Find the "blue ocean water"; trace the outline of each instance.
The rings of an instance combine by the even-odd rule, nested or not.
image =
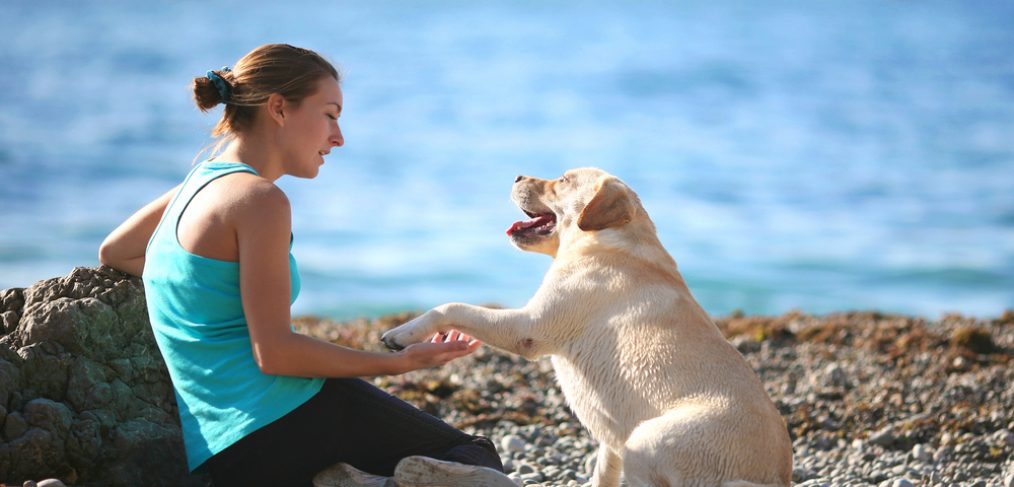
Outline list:
[[[189,79],[235,60],[259,43],[286,42],[315,49],[339,65],[344,74],[346,147],[333,152],[316,180],[280,180],[294,207],[295,252],[303,273],[303,292],[293,311],[343,318],[430,307],[449,300],[521,306],[538,286],[550,260],[511,248],[503,231],[522,215],[507,198],[516,174],[553,177],[572,167],[595,165],[614,173],[637,190],[697,298],[711,314],[870,309],[935,316],[948,310],[991,317],[1014,305],[1014,6],[1006,1],[959,2],[743,2],[705,1],[326,2],[6,2],[0,6],[0,277],[0,288],[20,287],[97,262],[96,249],[106,234],[143,204],[179,182],[203,146],[219,112],[202,116],[189,98]]]

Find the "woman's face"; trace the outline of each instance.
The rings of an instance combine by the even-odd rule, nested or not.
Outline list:
[[[311,178],[315,177],[324,161],[323,157],[335,147],[343,146],[344,140],[338,122],[343,106],[343,95],[338,83],[334,78],[326,77],[319,80],[317,91],[297,105],[293,105],[287,110],[282,134],[285,172],[296,177]]]

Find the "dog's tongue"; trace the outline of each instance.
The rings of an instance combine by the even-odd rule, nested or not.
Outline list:
[[[550,215],[540,215],[533,219],[524,221],[515,222],[506,232],[508,236],[519,230],[525,229],[544,224],[552,218]]]

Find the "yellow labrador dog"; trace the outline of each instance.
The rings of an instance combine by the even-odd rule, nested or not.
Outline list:
[[[598,487],[619,486],[621,471],[631,486],[717,486],[790,485],[792,449],[785,424],[751,367],[721,333],[692,296],[675,263],[657,238],[655,227],[634,192],[620,180],[595,168],[572,169],[559,179],[548,180],[519,176],[513,185],[512,200],[532,219],[514,224],[507,233],[518,248],[548,254],[554,258],[539,290],[522,309],[492,309],[457,303],[443,304],[388,332],[382,338],[391,348],[400,348],[453,328],[502,349],[530,358],[550,355],[561,387],[575,414],[600,444],[592,485]]]

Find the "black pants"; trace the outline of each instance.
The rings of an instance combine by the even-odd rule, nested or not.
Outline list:
[[[360,379],[327,379],[320,392],[298,408],[276,421],[250,434],[208,460],[204,466],[211,475],[216,487],[233,486],[310,486],[316,473],[335,463],[344,462],[369,473],[390,476],[399,460],[407,456],[417,455],[504,470],[494,445],[487,438],[468,435],[436,418]]]

